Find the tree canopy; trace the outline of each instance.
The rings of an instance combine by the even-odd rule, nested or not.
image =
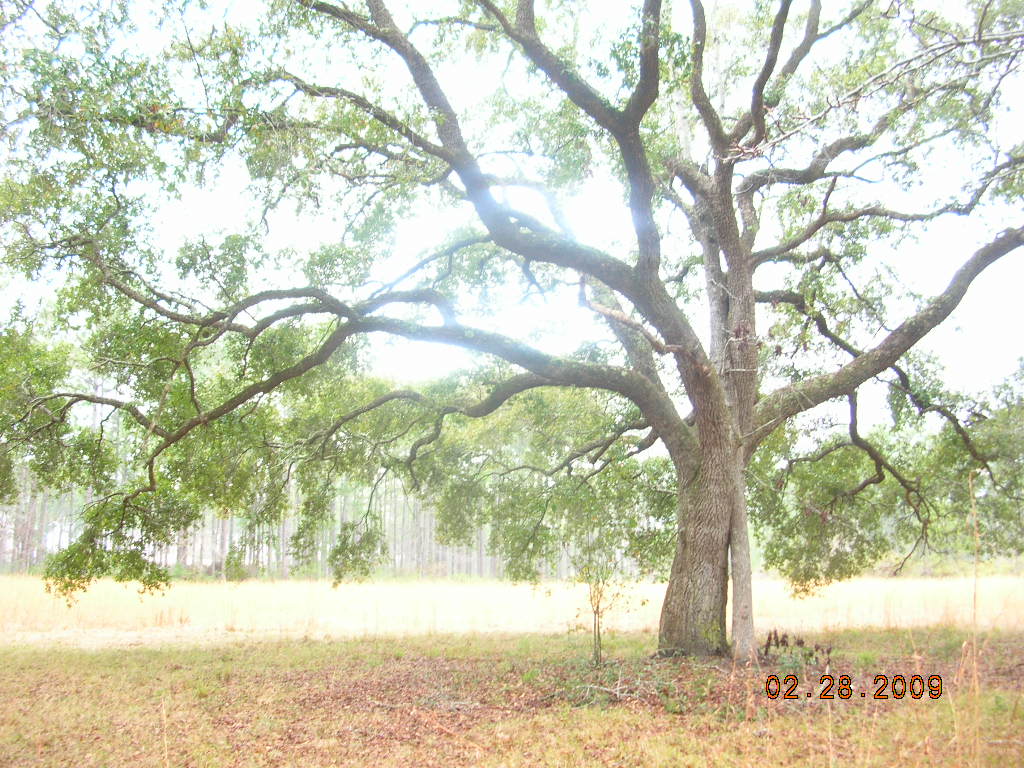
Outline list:
[[[154,584],[164,578],[145,553],[207,508],[240,506],[279,515],[288,477],[300,484],[304,519],[314,526],[336,477],[394,472],[471,526],[486,507],[510,525],[497,540],[518,553],[560,535],[548,511],[578,509],[573,526],[620,525],[623,537],[660,529],[674,552],[659,636],[664,652],[722,652],[727,648],[726,589],[733,582],[732,651],[754,651],[746,489],[762,457],[784,455],[793,419],[835,400],[848,403],[848,447],[827,452],[858,494],[888,477],[910,496],[918,492],[887,454],[903,446],[871,443],[858,429],[857,391],[874,380],[889,388],[900,424],[934,413],[962,441],[970,431],[912,348],[949,315],[984,269],[1024,245],[1020,210],[1024,157],[1011,109],[1024,47],[1021,4],[1015,0],[970,2],[944,16],[916,2],[780,3],[707,9],[697,0],[677,9],[655,0],[597,9],[560,2],[466,0],[432,4],[277,0],[251,4],[19,1],[5,5],[3,78],[5,169],[0,196],[5,264],[55,293],[39,312],[30,298],[11,316],[4,338],[3,442],[58,479],[75,477],[96,489],[83,535],[55,560],[50,573],[71,589],[105,572]],[[479,356],[480,367],[421,387],[398,389],[366,373],[371,346],[386,337],[461,347]],[[979,222],[942,291],[915,297],[894,271],[928,225],[950,216]],[[353,529],[339,541],[339,562],[373,545]],[[85,425],[73,414],[88,402],[110,409],[99,425]],[[573,352],[555,351],[569,324],[588,329]],[[116,456],[105,436],[111,419],[130,437]],[[85,368],[111,384],[103,394],[81,386]]]
[[[896,413],[890,423],[862,435],[854,418],[845,432],[827,432],[815,443],[792,430],[780,431],[751,464],[750,496],[754,531],[762,539],[766,565],[785,575],[799,590],[808,590],[833,580],[853,576],[887,558],[898,557],[897,571],[915,554],[931,551],[954,558],[973,553],[976,543],[981,557],[1015,556],[1024,551],[1024,498],[1021,467],[1024,453],[1020,421],[1024,413],[1024,366],[1009,381],[998,385],[986,399],[946,393],[943,408],[960,416],[941,420],[941,429],[929,430],[927,407],[909,416]],[[971,507],[977,511],[981,534],[975,542]]]

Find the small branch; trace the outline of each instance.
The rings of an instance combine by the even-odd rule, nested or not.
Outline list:
[[[376,121],[402,137],[418,148],[447,162],[452,159],[450,152],[443,147],[432,142],[411,128],[409,124],[358,94],[341,87],[311,84],[294,74],[283,71],[277,74],[276,79],[293,85],[301,92],[311,97],[339,99],[352,104]]]
[[[680,346],[667,344],[640,322],[630,317],[620,310],[607,307],[593,303],[586,297],[585,282],[581,279],[579,298],[581,305],[617,323],[636,331],[646,339],[653,349],[660,354],[679,353],[684,353],[685,349]]]
[[[30,403],[30,411],[52,401],[66,398],[68,402],[64,404],[64,411],[80,402],[87,402],[110,406],[128,413],[133,419],[147,430],[162,437],[168,437],[169,433],[146,416],[136,405],[118,399],[85,393],[71,392],[59,392],[36,398]]]

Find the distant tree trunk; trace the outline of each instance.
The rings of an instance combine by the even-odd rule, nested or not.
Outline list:
[[[279,525],[278,548],[278,573],[280,578],[288,579],[290,573],[290,567],[288,553],[291,517],[288,515],[283,515]]]
[[[429,528],[428,526],[431,555],[429,564],[431,576],[437,576],[442,566],[440,558],[441,557],[436,536],[436,519],[433,513],[429,512]]]
[[[231,550],[233,542],[233,532],[234,522],[233,515],[225,515],[221,520],[219,543],[218,562],[218,566],[222,576],[226,576],[226,560]]]
[[[56,512],[57,534],[56,550],[59,551],[65,547],[69,540],[65,535],[65,527],[70,521],[70,515],[68,509],[68,496],[66,495],[59,498],[55,505]]]
[[[193,553],[193,567],[200,573],[205,573],[205,542],[209,525],[209,515],[204,514],[196,531]]]
[[[392,520],[393,542],[393,570],[396,575],[400,572],[401,566],[401,553],[402,539],[400,527],[399,500],[399,489],[397,483],[390,483],[389,500],[390,513]]]
[[[14,522],[14,506],[9,507],[4,507],[0,514],[0,572],[8,573],[11,569],[11,557],[13,544],[11,535]]]
[[[332,529],[328,526],[324,526],[317,536],[318,545],[317,550],[318,563],[320,564],[320,578],[325,579],[330,578],[330,551],[333,545],[332,538]]]
[[[175,555],[175,566],[182,569],[186,566],[188,546],[188,535],[186,531],[179,531],[176,538]]]
[[[19,547],[20,551],[20,571],[28,571],[34,564],[34,555],[37,536],[36,531],[38,499],[33,488],[30,484],[22,518],[21,539]]]
[[[477,530],[477,577],[484,577],[485,561],[484,532],[482,527]]]
[[[404,573],[408,570],[408,546],[410,537],[408,531],[408,499],[402,493],[398,502],[398,512],[400,515],[400,521],[399,532],[400,542],[398,546],[399,556],[399,567],[401,572]]]
[[[415,532],[415,544],[414,555],[415,569],[417,576],[422,578],[424,574],[424,561],[425,533],[423,527],[422,513],[420,503],[418,499],[414,498],[412,504],[413,528]]]

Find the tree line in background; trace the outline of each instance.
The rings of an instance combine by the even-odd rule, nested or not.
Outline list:
[[[485,528],[474,531],[472,544],[450,544],[438,539],[435,514],[417,499],[406,495],[397,480],[384,480],[371,501],[369,488],[339,488],[331,517],[314,538],[301,560],[295,555],[292,537],[298,523],[294,510],[273,523],[252,522],[244,514],[224,515],[206,510],[194,526],[148,554],[177,577],[215,577],[237,580],[255,577],[333,579],[331,552],[344,525],[354,523],[377,527],[380,549],[366,567],[376,576],[411,576],[425,578],[477,577],[502,578],[505,572],[503,560],[490,552]],[[0,506],[0,573],[41,572],[49,557],[80,535],[83,527],[82,511],[92,500],[88,491],[57,492],[39,484],[24,464],[17,471],[18,494],[12,503]],[[565,580],[576,573],[568,551],[545,569],[545,575]]]
[[[203,509],[190,529],[180,530],[147,553],[154,561],[179,577],[208,576],[237,580],[252,577],[338,579],[348,576],[412,576],[426,578],[474,577],[499,578],[506,576],[505,560],[491,551],[489,525],[459,533],[456,542],[438,535],[438,517],[432,508],[406,490],[399,477],[378,476],[376,483],[360,485],[341,478],[332,485],[327,511],[312,530],[302,528],[302,497],[295,477],[287,481],[285,503],[270,516],[242,508],[234,511]],[[49,558],[82,534],[89,509],[98,498],[92,487],[54,486],[54,478],[25,460],[14,466],[6,503],[0,505],[0,573],[42,572]],[[555,557],[549,558],[535,575],[566,579],[580,574],[580,562],[575,549],[567,546]],[[351,562],[339,562],[338,542],[350,542],[354,531],[364,551],[348,552]],[[115,424],[110,433],[114,455],[123,455],[127,446],[117,444],[124,437]],[[83,417],[97,430],[104,412],[96,404]],[[93,380],[90,387],[100,398],[106,390],[102,384]]]

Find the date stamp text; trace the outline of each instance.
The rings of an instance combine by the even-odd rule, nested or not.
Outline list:
[[[926,693],[929,699],[939,699],[944,689],[941,675],[931,675],[926,678],[920,675],[913,675],[908,678],[903,675],[875,675],[871,686],[856,686],[849,675],[834,676],[830,674],[823,674],[814,690],[801,691],[800,680],[796,675],[786,675],[780,680],[778,675],[767,676],[765,687],[766,696],[771,699],[787,699],[814,698],[827,700],[836,698],[846,700],[853,698],[892,699],[902,699],[908,696],[913,699],[922,699]]]

